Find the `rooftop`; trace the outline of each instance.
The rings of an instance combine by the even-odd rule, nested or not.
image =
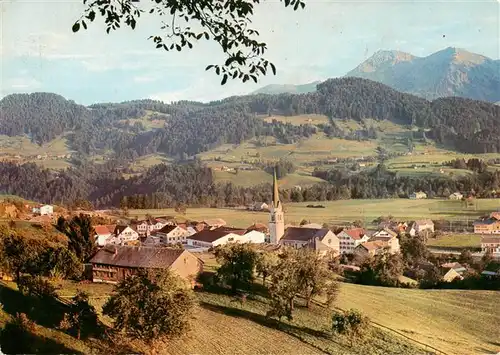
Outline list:
[[[309,241],[315,238],[323,238],[331,230],[324,228],[319,229],[315,228],[293,227],[288,227],[285,231],[284,235],[281,240],[298,241]]]
[[[140,268],[167,268],[172,265],[185,250],[169,248],[160,248],[137,246],[108,246],[99,250],[90,262],[94,264],[102,264],[119,266],[123,267]]]

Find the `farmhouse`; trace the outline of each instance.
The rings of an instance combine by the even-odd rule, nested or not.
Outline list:
[[[409,232],[411,236],[414,236],[419,234],[425,231],[432,232],[434,232],[434,224],[432,220],[428,219],[424,219],[422,220],[416,220],[413,224]]]
[[[463,194],[460,193],[460,192],[456,192],[449,195],[449,199],[452,200],[461,200],[463,198]]]
[[[500,256],[500,237],[483,237],[481,241],[481,249],[483,253],[485,253],[489,252],[496,256]]]
[[[41,205],[33,208],[32,211],[33,214],[44,215],[52,215],[53,213],[53,206],[51,205]]]
[[[338,233],[338,237],[340,242],[340,254],[352,254],[357,246],[363,243],[368,241],[369,239],[368,235],[366,235],[366,231],[362,228],[353,228],[349,229],[345,229]]]
[[[299,227],[288,227],[280,240],[280,244],[297,248],[307,247],[315,250],[323,254],[327,252],[333,251],[338,253],[340,249],[339,239],[331,230],[324,228],[320,229]]]
[[[139,239],[139,234],[133,229],[129,226],[121,225],[117,225],[115,228],[114,233],[113,231],[114,238],[112,238],[114,242],[114,244],[120,244],[132,241],[134,241]]]
[[[157,232],[156,236],[161,238],[164,243],[185,243],[186,239],[189,234],[187,230],[179,226],[171,225],[167,225]]]
[[[92,265],[92,272],[93,282],[97,282],[116,283],[133,274],[140,268],[155,269],[164,269],[168,268],[187,281],[191,282],[203,269],[203,262],[198,258],[189,252],[181,249],[145,247],[116,246],[109,246],[100,249],[90,261]]]
[[[103,246],[109,243],[109,239],[113,236],[114,230],[116,229],[116,225],[95,225],[94,229],[96,233],[96,242],[98,246]]]
[[[370,241],[382,241],[388,244],[389,250],[392,254],[400,252],[400,245],[397,233],[393,231],[388,229],[386,229],[375,232],[369,240]]]
[[[387,242],[379,240],[374,240],[376,241],[369,241],[358,245],[354,250],[354,254],[359,255],[365,256],[370,255],[368,256],[373,256],[377,255],[390,248]]]
[[[135,227],[137,231],[140,235],[148,235],[153,229],[151,221],[147,220],[142,220],[144,221],[137,221],[137,224],[136,222]]]
[[[425,199],[427,198],[427,194],[425,192],[419,191],[420,192],[415,192],[409,195],[409,198],[412,199]]]
[[[497,219],[493,217],[488,217],[480,220],[474,221],[473,225],[474,227],[474,233],[479,234],[500,234],[500,221]]]

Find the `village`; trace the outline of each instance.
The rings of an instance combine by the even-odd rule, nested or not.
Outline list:
[[[92,281],[97,282],[117,283],[138,268],[158,266],[162,267],[181,268],[178,272],[185,274],[186,267],[191,278],[202,271],[203,266],[196,254],[212,252],[216,247],[232,243],[250,243],[258,249],[278,253],[286,247],[311,249],[323,256],[348,256],[344,261],[375,256],[385,252],[392,254],[400,253],[400,236],[407,235],[413,237],[420,236],[426,238],[436,231],[434,223],[431,219],[414,220],[409,223],[404,221],[385,221],[380,223],[377,229],[371,230],[354,226],[333,230],[316,223],[303,223],[297,226],[286,224],[283,206],[279,198],[277,178],[273,183],[273,200],[270,205],[263,203],[254,204],[249,209],[269,212],[269,224],[255,223],[245,228],[235,228],[227,225],[226,221],[221,218],[213,218],[200,221],[187,221],[179,224],[173,216],[150,217],[142,220],[131,219],[129,224],[117,224],[95,225],[95,242],[99,249],[89,263],[92,267]],[[500,212],[492,212],[489,216],[473,222],[474,233],[481,235],[481,251],[474,254],[478,258],[488,253],[494,258],[500,258]],[[462,279],[467,268],[456,261],[440,264],[443,281],[451,282],[456,279]],[[52,205],[33,207],[33,214],[41,218],[49,219],[54,212]],[[483,277],[499,277],[500,270],[482,270]],[[342,264],[343,268],[354,272],[359,271],[359,267],[352,264]],[[188,261],[181,263],[176,262],[181,255]],[[426,198],[418,192],[412,198]]]

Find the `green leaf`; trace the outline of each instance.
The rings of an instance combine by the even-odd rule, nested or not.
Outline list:
[[[274,75],[276,75],[276,68],[274,64],[273,63],[269,63],[271,67],[273,74]]]
[[[91,13],[90,11],[87,17],[90,21],[94,21],[96,13],[94,13],[96,12],[92,10]]]
[[[176,45],[176,47],[177,51],[181,51],[181,46],[180,45]]]
[[[78,32],[80,28],[80,24],[77,22],[73,25],[72,30],[74,33]]]
[[[204,69],[207,71],[214,67],[214,65],[209,65]]]
[[[227,81],[228,77],[227,73],[226,75],[225,73],[221,82],[221,85],[225,85]]]
[[[87,29],[87,25],[86,25],[85,21],[82,20],[82,24],[85,30]]]

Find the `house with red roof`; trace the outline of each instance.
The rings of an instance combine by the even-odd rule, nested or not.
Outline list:
[[[339,239],[340,245],[340,254],[350,254],[354,253],[354,249],[359,245],[369,240],[369,237],[366,232],[363,228],[353,228],[349,229],[345,229],[336,235]]]
[[[98,246],[103,246],[107,244],[108,239],[113,236],[116,226],[117,225],[95,225],[94,229],[96,233],[96,242]]]

